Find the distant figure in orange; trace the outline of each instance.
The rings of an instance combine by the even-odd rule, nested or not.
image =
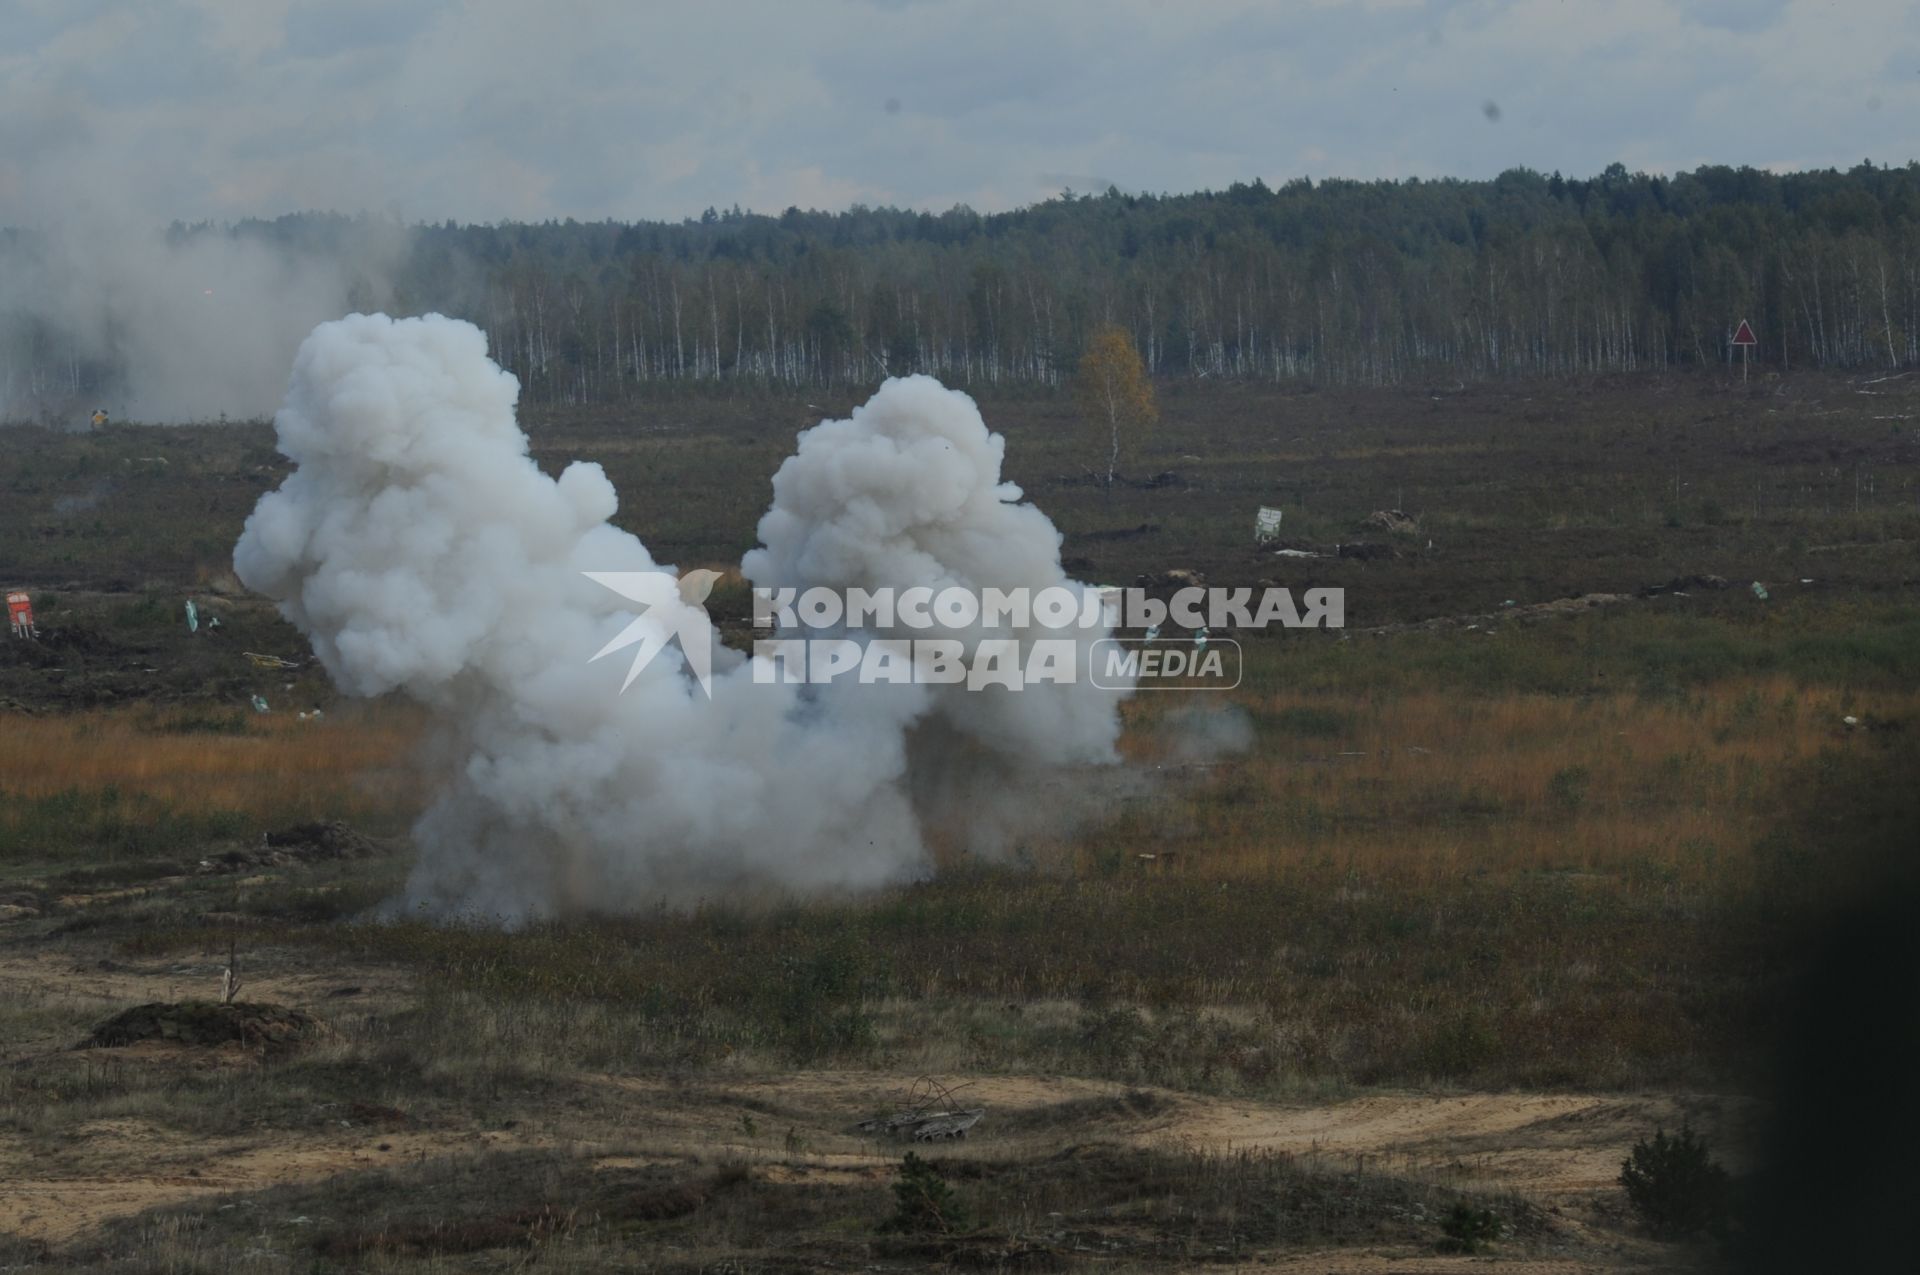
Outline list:
[[[92,427],[97,429],[107,425],[109,418],[107,412],[103,409],[96,409],[91,418],[91,423]]]

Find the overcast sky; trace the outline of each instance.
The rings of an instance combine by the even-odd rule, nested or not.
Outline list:
[[[1071,188],[1182,191],[1259,178],[1489,176],[1516,164],[1588,176],[1611,162],[1666,173],[1708,162],[1798,168],[1920,158],[1920,5],[1908,0],[1377,0],[1351,3],[891,0],[743,3],[456,0],[0,0],[0,224],[43,223],[91,200],[154,219],[229,218],[310,209],[395,212],[407,219],[677,218],[735,204],[761,211],[867,203],[1002,210]]]

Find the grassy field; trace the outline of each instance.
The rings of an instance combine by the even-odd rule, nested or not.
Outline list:
[[[1458,1204],[1505,1219],[1496,1251],[1558,1270],[1710,1264],[1714,1249],[1648,1239],[1611,1181],[1633,1140],[1688,1119],[1736,1170],[1749,1166],[1783,1012],[1808,943],[1834,907],[1907,876],[1920,696],[1920,499],[1896,386],[1772,382],[1749,393],[1686,380],[1402,394],[1180,394],[1124,487],[1093,486],[1064,402],[985,403],[1016,478],[1056,520],[1080,575],[1120,583],[1181,567],[1218,584],[1344,585],[1352,631],[1250,641],[1243,685],[1222,696],[1143,697],[1127,710],[1126,774],[1097,820],[990,865],[948,852],[932,879],[876,895],[558,922],[516,932],[363,919],[406,874],[405,828],[432,785],[424,715],[405,704],[338,701],[292,631],[230,580],[223,559],[253,498],[282,475],[262,426],[55,436],[17,430],[0,472],[17,512],[0,530],[1,585],[35,590],[44,640],[0,651],[0,1134],[1,1219],[21,1262],[120,1270],[815,1269],[822,1267],[1159,1270],[1297,1260],[1302,1270],[1453,1269],[1443,1218]],[[730,562],[750,543],[772,469],[811,416],[799,404],[699,399],[530,422],[542,465],[599,459],[625,497],[621,521],[682,564]],[[232,949],[252,999],[298,1007],[317,1021],[305,1042],[69,1048],[130,1004],[212,997]],[[904,1151],[851,1131],[855,1121],[901,1104],[924,1075],[988,1106],[977,1138],[928,1151],[967,1224],[903,1221]],[[1535,604],[1710,575],[1731,582],[1548,612]],[[1250,543],[1256,505],[1286,508],[1286,544],[1324,557],[1281,559]],[[1249,736],[1245,751],[1197,758],[1185,749],[1198,714]],[[1366,531],[1381,507],[1415,515],[1417,533]],[[189,595],[222,626],[189,635],[179,609]],[[323,820],[352,825],[351,855],[309,830]]]
[[[1706,571],[1739,583],[1815,578],[1828,587],[1883,589],[1920,579],[1920,446],[1908,381],[1866,387],[1831,377],[1760,381],[1747,391],[1710,378],[1651,378],[1320,394],[1244,387],[1181,387],[1162,402],[1163,422],[1122,464],[1123,482],[1110,492],[1088,471],[1099,455],[1067,397],[982,401],[989,424],[1009,437],[1007,472],[1065,533],[1064,554],[1084,579],[1120,583],[1177,566],[1201,571],[1217,583],[1326,583],[1349,587],[1349,624],[1358,628],[1595,591],[1622,591]],[[220,585],[239,525],[258,497],[287,473],[265,425],[151,428],[120,426],[89,436],[12,428],[0,472],[10,509],[0,525],[0,556],[10,588],[172,592]],[[753,543],[773,472],[802,428],[857,406],[867,391],[800,401],[749,395],[651,399],[624,408],[529,416],[533,455],[551,472],[578,458],[601,462],[623,497],[618,523],[640,534],[663,562],[733,564]],[[1286,565],[1252,544],[1253,511],[1262,503],[1286,509],[1282,544],[1329,552],[1338,543],[1386,541],[1398,556],[1367,561],[1336,558]],[[1362,519],[1378,508],[1401,508],[1420,520],[1418,534],[1396,537],[1363,529]]]

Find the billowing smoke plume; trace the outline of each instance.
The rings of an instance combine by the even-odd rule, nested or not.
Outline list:
[[[1030,594],[1069,584],[1060,563],[1060,536],[1043,511],[1020,501],[1020,489],[1000,479],[1006,439],[988,431],[971,399],[924,375],[890,380],[848,420],[823,422],[802,434],[797,451],[775,474],[773,506],[758,527],[764,547],[748,552],[741,565],[747,578],[765,587],[890,588],[1026,589]],[[1016,765],[1086,763],[1110,759],[1119,728],[1114,697],[1078,684],[1040,683],[1015,694],[985,694],[956,685],[938,687],[939,717],[953,730]],[[1032,641],[1042,630],[989,628],[983,620],[963,627],[939,624],[911,631],[915,636],[957,638],[969,646],[995,636]],[[897,627],[880,635],[908,636]]]
[[[420,855],[404,904],[437,913],[518,919],[575,910],[636,908],[759,891],[865,889],[927,872],[929,820],[971,821],[1004,840],[1023,818],[1006,777],[1113,760],[1118,696],[1083,684],[970,691],[954,686],[756,683],[747,657],[717,647],[710,702],[696,687],[672,646],[622,694],[625,660],[587,661],[634,619],[627,602],[584,574],[654,570],[643,543],[609,524],[617,497],[597,464],[577,463],[552,480],[535,467],[513,415],[518,383],[487,359],[484,334],[462,321],[358,315],[319,326],[300,349],[276,430],[296,472],[251,515],[234,557],[243,582],[279,600],[344,691],[362,696],[400,690],[434,709],[459,765],[414,831]],[[971,400],[924,377],[889,381],[850,419],[815,426],[775,477],[775,499],[744,572],[769,587],[1064,586],[1054,527],[1000,478],[1004,441],[988,432]],[[667,630],[686,618],[676,595],[644,613]]]
[[[386,279],[408,233],[392,223],[309,218],[297,243],[281,238],[291,226],[258,223],[237,231],[200,227],[163,230],[111,214],[112,204],[96,203],[41,228],[0,234],[0,421],[28,419],[72,426],[100,407],[115,418],[164,423],[266,417],[285,388],[281,370],[314,324],[385,301]]]

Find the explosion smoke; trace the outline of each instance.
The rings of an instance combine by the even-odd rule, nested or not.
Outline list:
[[[296,471],[257,505],[234,552],[243,582],[277,599],[344,692],[368,697],[396,689],[429,706],[462,764],[414,829],[420,855],[402,904],[441,915],[519,920],[569,911],[634,909],[749,890],[810,891],[869,888],[925,874],[930,863],[923,821],[969,810],[999,840],[1023,823],[1017,800],[994,801],[1009,773],[1031,781],[1042,767],[1113,761],[1119,697],[1084,684],[970,691],[945,685],[757,684],[746,656],[716,647],[711,702],[694,689],[673,647],[621,694],[622,660],[587,661],[633,619],[621,599],[581,573],[655,570],[644,544],[609,524],[617,498],[599,465],[578,462],[552,480],[534,465],[513,415],[519,385],[487,357],[484,333],[462,321],[357,315],[316,328],[300,349],[276,431]],[[1005,441],[988,431],[972,401],[926,377],[888,381],[850,418],[811,428],[774,478],[774,501],[742,570],[756,584],[774,587],[1045,586],[1066,584],[1054,526],[999,478]]]
[[[282,391],[279,371],[315,323],[345,313],[356,293],[384,300],[387,278],[404,247],[408,232],[384,223],[347,223],[334,227],[337,242],[306,245],[277,242],[259,225],[244,234],[203,227],[162,232],[113,214],[114,202],[104,201],[43,230],[0,234],[0,346],[10,353],[0,379],[0,420],[38,418],[75,423],[96,407],[106,407],[114,418],[159,423],[266,416]]]

